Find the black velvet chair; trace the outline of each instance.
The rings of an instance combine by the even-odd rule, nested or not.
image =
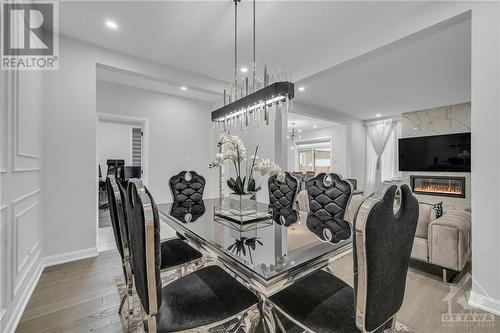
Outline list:
[[[284,182],[279,182],[276,175],[269,177],[268,182],[269,199],[270,205],[273,210],[278,209],[287,208],[292,209],[294,201],[299,189],[299,181],[293,175],[286,171],[286,174]]]
[[[352,188],[350,182],[341,178],[338,174],[332,173],[329,174],[321,173],[309,180],[306,185],[309,203],[309,210],[307,221],[308,228],[322,240],[336,243],[337,242],[349,238],[351,234],[351,228],[349,223],[343,219],[352,194]]]
[[[190,201],[195,202],[202,200],[204,189],[206,183],[204,177],[203,177],[194,171],[183,171],[176,175],[170,178],[169,183],[172,194],[173,202],[186,202]]]
[[[201,264],[202,254],[184,241],[180,239],[170,239],[161,242],[161,271],[168,271],[178,269],[182,272],[179,272],[182,276],[184,267],[189,264]],[[126,213],[126,220],[128,225],[128,229],[131,229],[133,224],[142,223],[138,220],[133,215],[129,215],[130,206],[130,202],[127,198],[125,201]],[[155,201],[147,188],[144,185],[145,192],[150,199],[151,204],[154,208],[155,214],[158,214]],[[138,181],[137,179],[133,179],[128,181],[129,187],[132,180]],[[133,238],[132,234],[129,234],[129,239]]]
[[[381,332],[395,324],[395,317],[403,302],[409,261],[418,219],[418,202],[407,185],[383,183],[375,193],[364,201],[355,219],[355,233],[353,249],[354,273],[354,289],[327,271],[317,271],[272,296],[271,301],[277,310],[308,330],[316,332],[342,333],[347,332]]]
[[[178,279],[164,287],[161,286],[160,275],[160,266],[162,253],[160,242],[160,228],[157,208],[140,180],[132,179],[129,184],[127,191],[127,199],[130,203],[127,214],[137,222],[130,225],[132,237],[130,243],[136,290],[140,300],[145,320],[145,327],[147,332],[171,332],[176,331],[206,329],[246,312],[250,308],[255,307],[258,302],[258,298],[246,288],[218,266],[211,266],[203,268]]]
[[[195,222],[199,217],[203,216],[206,210],[203,199],[202,201],[194,202],[189,201],[183,202],[174,202],[171,207],[170,214],[171,215],[184,223]]]
[[[282,208],[280,209],[274,209],[273,212],[273,219],[275,223],[288,227],[296,223],[299,219],[299,215],[298,211],[292,208]]]
[[[120,305],[118,311],[121,314],[124,305],[126,300],[128,305],[127,326],[130,327],[130,321],[133,314],[132,295],[132,288],[133,288],[131,263],[127,225],[125,218],[124,205],[125,192],[120,183],[116,181],[114,174],[107,177],[105,184],[107,193],[112,227],[118,251],[121,257],[125,281],[127,287],[126,292],[122,295]]]

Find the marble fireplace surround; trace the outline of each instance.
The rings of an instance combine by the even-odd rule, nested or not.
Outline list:
[[[459,104],[405,113],[402,114],[402,138],[435,135],[450,134],[467,132],[471,132],[471,110],[470,103]],[[416,194],[418,201],[432,203],[443,202],[444,211],[456,209],[462,210],[471,207],[471,181],[470,172],[401,172],[402,180],[410,186],[410,175],[436,176],[465,177],[465,198],[459,198]]]

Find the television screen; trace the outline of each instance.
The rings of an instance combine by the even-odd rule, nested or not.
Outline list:
[[[399,139],[399,171],[440,171],[463,172],[470,172],[471,160],[471,137],[470,133],[461,133],[457,134],[405,138]]]

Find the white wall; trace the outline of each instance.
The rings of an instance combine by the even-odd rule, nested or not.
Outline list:
[[[43,74],[44,95],[43,102],[44,113],[43,122],[44,133],[42,142],[44,157],[42,164],[44,171],[42,188],[51,195],[44,197],[43,208],[45,255],[55,258],[60,255],[69,259],[96,254],[97,198],[96,136],[96,64],[108,66],[155,77],[170,82],[183,82],[188,85],[207,84],[208,79],[165,66],[122,54],[64,37],[60,37],[59,50],[60,67],[58,71],[48,71]],[[188,116],[184,116],[181,110],[175,110],[179,119],[194,120]],[[71,184],[72,191],[68,192],[61,188],[61,184]],[[189,125],[184,125],[176,124],[177,128],[189,129]],[[174,155],[171,163],[177,163]],[[166,183],[156,185],[163,188]]]
[[[146,132],[148,144],[149,167],[148,174],[149,189],[158,203],[171,201],[171,195],[168,183],[170,177],[184,170],[193,170],[204,176],[207,182],[204,197],[213,197],[212,171],[208,167],[212,157],[212,133],[209,108],[208,104],[178,97],[120,85],[97,81],[97,112],[101,113],[142,118],[149,120],[148,132]]]
[[[0,332],[13,331],[34,288],[42,271],[42,210],[41,167],[42,152],[41,148],[42,88],[42,73],[35,71],[0,71],[1,93],[0,135],[1,139],[0,166],[0,319]]]
[[[346,152],[345,173],[343,176],[347,178],[354,178],[358,180],[358,189],[363,190],[365,182],[366,138],[365,130],[362,121],[336,112],[332,110],[295,102],[294,112],[300,114],[320,119],[329,120],[345,126],[346,134]]]
[[[125,165],[132,165],[132,126],[125,124],[108,122],[106,121],[98,121],[96,130],[97,138],[97,162],[101,168],[102,176],[106,177],[108,168],[106,163],[108,159],[122,159],[125,161]],[[99,110],[99,87],[98,85],[97,104]]]
[[[348,149],[347,144],[347,126],[343,125],[337,125],[329,127],[304,131],[300,132],[301,139],[297,139],[297,141],[316,138],[323,138],[328,137],[332,139],[332,158],[330,167],[332,171],[346,177],[347,172],[347,165],[348,161],[347,154]],[[291,143],[289,139],[288,151],[289,161],[288,170],[298,171],[298,149],[291,149]]]

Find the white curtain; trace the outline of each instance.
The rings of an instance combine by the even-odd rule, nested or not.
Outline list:
[[[397,136],[394,130],[399,120],[397,119],[387,119],[383,120],[365,123],[367,138],[367,159],[365,196],[373,193],[380,182],[384,180],[395,178],[397,171],[396,160],[397,162]],[[390,141],[386,156],[388,163],[383,163],[383,156],[387,146]],[[384,172],[382,172],[382,165],[385,164]]]

